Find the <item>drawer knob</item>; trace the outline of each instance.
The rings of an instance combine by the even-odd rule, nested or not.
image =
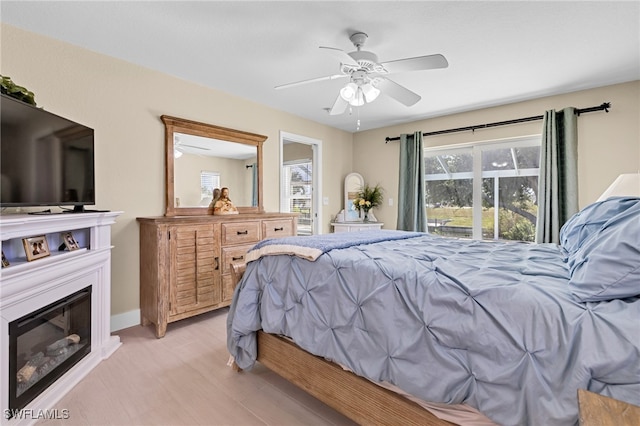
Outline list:
[[[219,270],[219,257],[215,257],[214,259],[216,263],[215,264],[215,270]]]
[[[274,228],[274,231],[282,231],[285,229],[282,227],[278,227],[280,228]]]
[[[246,235],[248,234],[248,230],[244,230],[246,231],[237,231],[237,235]]]
[[[234,261],[243,260],[244,258],[244,256],[240,256],[238,257],[232,257],[232,261]]]

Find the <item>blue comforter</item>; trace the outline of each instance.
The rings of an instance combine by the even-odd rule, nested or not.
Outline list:
[[[308,352],[331,359],[372,380],[388,382],[426,401],[469,404],[502,425],[572,425],[578,423],[577,389],[582,388],[636,404],[640,403],[640,298],[632,297],[596,302],[582,302],[568,290],[569,273],[566,251],[558,245],[472,241],[453,239],[423,234],[409,238],[360,244],[328,250],[313,262],[291,254],[264,256],[248,264],[243,278],[236,290],[228,317],[228,348],[241,368],[250,369],[256,360],[256,331],[286,335]],[[348,234],[354,238],[372,239],[368,232]]]

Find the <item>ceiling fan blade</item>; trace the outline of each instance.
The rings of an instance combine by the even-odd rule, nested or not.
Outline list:
[[[320,46],[321,49],[325,49],[331,54],[335,56],[341,63],[351,65],[356,67],[360,66],[349,54],[342,50],[337,48],[328,47]]]
[[[330,115],[339,115],[345,112],[346,109],[348,105],[348,102],[343,99],[340,95],[338,95],[334,104],[329,112]]]
[[[439,54],[423,56],[392,61],[380,63],[389,73],[395,73],[413,71],[427,70],[431,69],[444,68],[448,67],[448,62],[444,56]]]
[[[348,75],[340,74],[334,74],[336,75],[325,76],[291,83],[275,86],[274,89],[278,90],[286,88],[296,87],[297,86],[321,81],[338,79],[348,77]]]
[[[393,98],[399,102],[407,106],[411,106],[417,103],[422,97],[412,91],[385,77],[377,77],[374,86],[378,88],[383,93]]]
[[[211,149],[207,148],[193,145],[181,144],[180,143],[179,147],[188,147],[188,148],[204,150],[208,151]]]

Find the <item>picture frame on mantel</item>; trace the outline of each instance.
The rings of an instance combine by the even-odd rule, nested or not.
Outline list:
[[[70,251],[78,250],[80,247],[77,241],[74,237],[72,233],[73,232],[64,232],[61,234],[63,241],[64,246],[60,246],[64,249],[65,248]]]
[[[23,244],[25,251],[26,257],[28,261],[32,261],[38,259],[49,256],[50,252],[47,241],[46,236],[42,235],[42,236],[31,237],[22,239]]]

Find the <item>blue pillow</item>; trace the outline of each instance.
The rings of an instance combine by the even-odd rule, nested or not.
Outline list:
[[[570,232],[569,237],[575,237],[571,243],[576,243],[576,239],[581,239],[581,244],[573,253],[569,253],[568,263],[570,273],[569,288],[578,299],[584,302],[592,302],[632,297],[640,295],[640,198],[618,198],[604,201],[616,200],[619,208],[618,213],[614,214],[615,208],[611,205],[606,214],[595,215],[595,221],[585,220],[580,232]],[[601,222],[607,216],[611,217],[597,228],[596,224]],[[595,207],[589,211],[603,213],[599,208]]]
[[[617,215],[640,202],[640,198],[632,197],[613,197],[606,200],[594,203],[586,207],[571,217],[562,227],[560,233],[560,244],[570,255],[574,253],[591,237],[605,225],[605,223]]]

